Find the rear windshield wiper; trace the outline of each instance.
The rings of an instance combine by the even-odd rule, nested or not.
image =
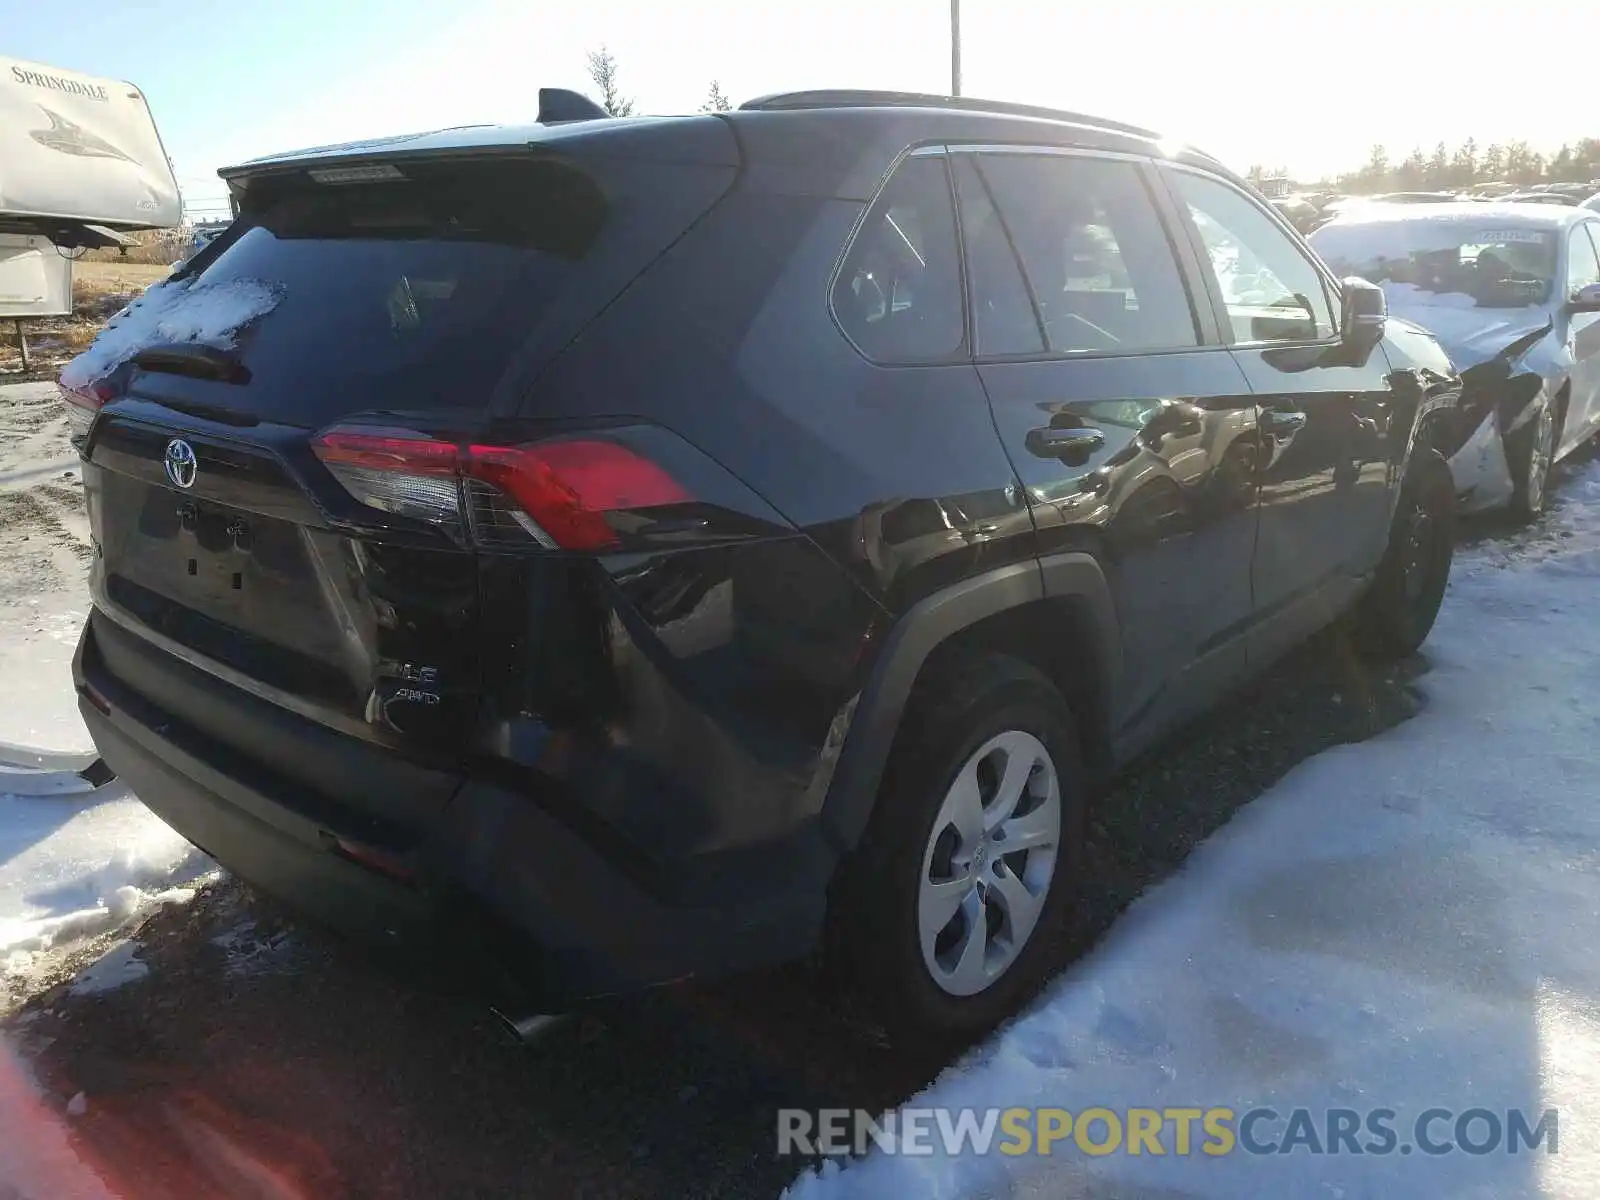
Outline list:
[[[147,371],[179,375],[233,384],[247,384],[252,376],[234,353],[197,343],[170,343],[145,347],[134,356],[133,362],[139,368]]]

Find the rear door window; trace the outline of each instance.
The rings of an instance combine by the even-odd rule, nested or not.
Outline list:
[[[1193,309],[1166,232],[1135,163],[1076,155],[1008,153],[973,153],[971,156],[1025,269],[1051,353],[1131,353],[1188,348],[1199,344]]]
[[[1030,294],[1012,238],[993,203],[992,197],[969,155],[955,155],[951,161],[957,184],[977,352],[981,358],[1041,354],[1044,349],[1043,328]]]
[[[841,328],[863,354],[877,362],[916,363],[948,360],[964,351],[965,329],[958,250],[950,180],[943,155],[915,155],[902,162],[870,208],[849,249],[833,289],[832,306]]]

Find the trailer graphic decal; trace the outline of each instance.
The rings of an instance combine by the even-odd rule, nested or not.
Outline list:
[[[129,162],[137,161],[107,141],[85,130],[75,123],[41,105],[40,109],[50,121],[50,128],[30,131],[30,137],[39,144],[58,152],[85,157],[111,158]]]

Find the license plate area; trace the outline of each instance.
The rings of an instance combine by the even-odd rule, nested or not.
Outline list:
[[[107,585],[121,579],[222,625],[328,661],[333,630],[324,610],[316,573],[305,543],[305,530],[292,522],[108,472],[96,472],[90,515],[102,547]]]
[[[231,596],[244,592],[247,579],[254,574],[253,551],[257,533],[245,516],[185,499],[176,504],[179,533],[173,548],[182,561],[176,574],[196,599],[205,598],[214,603],[226,603]]]

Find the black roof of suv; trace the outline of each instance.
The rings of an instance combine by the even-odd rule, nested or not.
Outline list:
[[[972,1029],[1003,1014],[1045,975],[1089,795],[1110,772],[1282,651],[1356,604],[1368,645],[1404,654],[1426,635],[1448,573],[1450,477],[1437,453],[1459,385],[1437,343],[1410,326],[1383,327],[1380,294],[1337,281],[1273,209],[1211,159],[1132,126],[1052,110],[898,94],[826,92],[767,97],[726,115],[600,121],[574,96],[546,96],[546,123],[449,130],[264,158],[224,172],[240,214],[228,231],[126,313],[63,378],[80,420],[95,555],[92,612],[75,665],[83,713],[102,755],[166,821],[261,888],[377,939],[459,949],[462,928],[496,980],[534,1006],[806,954],[828,924],[892,1022],[925,1030]]]

